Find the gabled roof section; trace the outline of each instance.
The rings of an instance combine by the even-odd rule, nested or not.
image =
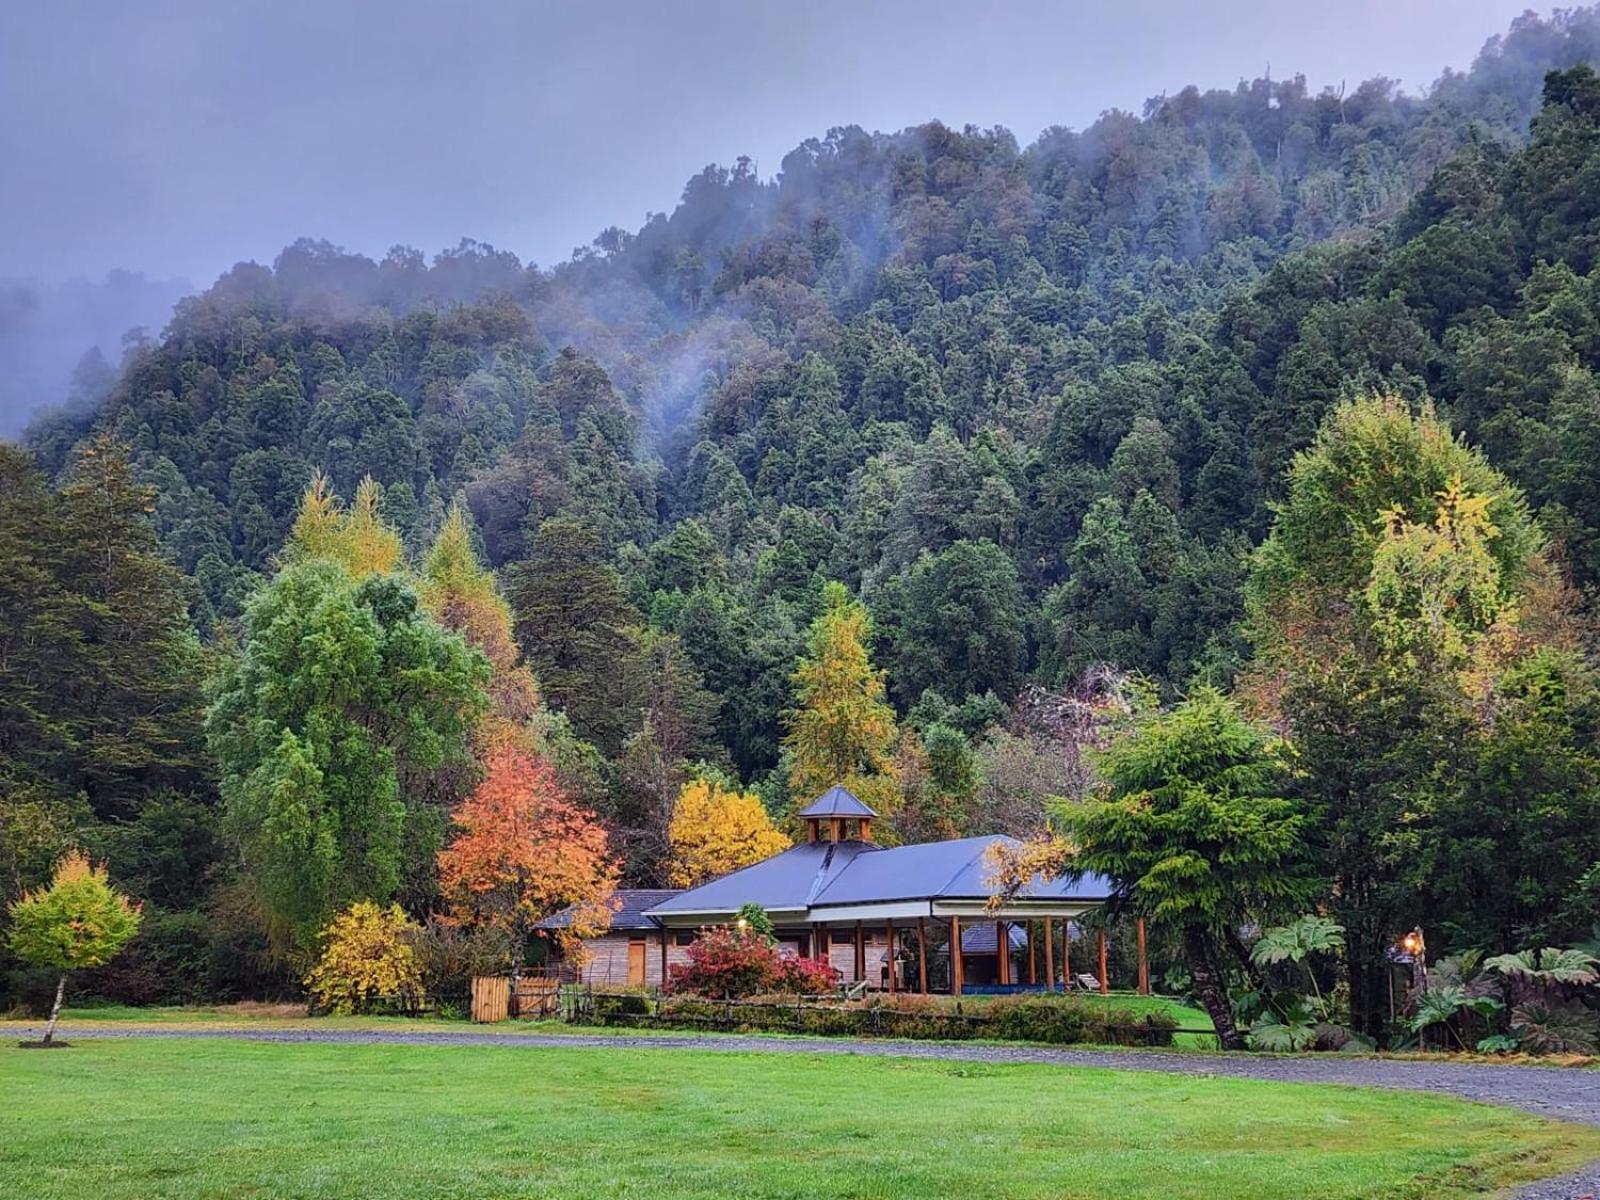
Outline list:
[[[819,818],[834,817],[871,819],[879,816],[876,812],[844,787],[835,785],[799,813],[800,818]]]
[[[771,912],[793,912],[807,909],[816,895],[857,858],[884,853],[874,846],[858,841],[800,843],[776,855],[669,898],[649,910],[650,916],[669,917],[675,914],[732,914],[748,903],[756,903]]]

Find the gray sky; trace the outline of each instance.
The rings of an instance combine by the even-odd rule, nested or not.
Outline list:
[[[1069,3],[903,2],[590,3],[248,0],[6,0],[0,21],[0,275],[54,280],[121,267],[205,283],[237,259],[268,260],[297,235],[319,236],[374,255],[401,241],[431,253],[468,235],[548,265],[611,223],[636,228],[646,211],[670,209],[687,177],[708,163],[749,153],[768,176],[791,146],[838,123],[890,130],[928,119],[1010,127],[1025,144],[1048,124],[1084,125],[1109,106],[1137,109],[1147,97],[1185,85],[1230,86],[1242,76],[1306,74],[1313,88],[1385,73],[1418,90],[1447,66],[1466,67],[1486,37],[1505,30],[1524,0],[1227,0],[1077,0]]]

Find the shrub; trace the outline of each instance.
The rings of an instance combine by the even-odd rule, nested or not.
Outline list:
[[[407,936],[415,957],[425,995],[436,1004],[470,997],[472,977],[498,974],[504,971],[511,958],[509,938],[503,930],[490,926],[466,927],[445,922],[435,917],[422,926],[414,926]]]
[[[316,1004],[337,1014],[366,1013],[380,1006],[395,1006],[414,1011],[422,993],[422,977],[410,939],[416,928],[396,904],[385,910],[370,901],[358,901],[339,915],[320,933],[324,948],[318,962],[304,980]]]
[[[722,998],[738,998],[769,990],[781,967],[779,955],[770,941],[753,930],[721,926],[703,930],[687,950],[688,963],[670,966],[668,990]]]
[[[835,992],[842,977],[840,972],[821,959],[798,957],[780,957],[778,968],[772,983],[773,989],[780,992],[797,994],[814,995]]]
[[[652,1015],[642,999],[636,1007],[625,1004],[633,996],[595,995],[592,1019],[599,1023],[699,1028],[710,1027],[740,1031],[776,1031],[823,1036],[880,1037],[951,1040],[990,1038],[1065,1044],[1170,1045],[1176,1022],[1165,1014],[1143,1015],[1057,994],[1002,997],[976,1003],[935,996],[878,997],[861,1003],[804,1003],[774,995],[731,1000],[685,995],[669,995]]]

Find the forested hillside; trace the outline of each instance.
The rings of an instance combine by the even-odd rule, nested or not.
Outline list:
[[[694,177],[676,207],[544,271],[472,241],[432,259],[399,247],[378,263],[313,240],[287,247],[270,269],[245,263],[181,306],[160,341],[134,350],[117,380],[85,381],[97,399],[36,423],[0,478],[0,755],[2,888],[31,884],[58,845],[83,836],[174,922],[209,904],[242,945],[325,912],[274,913],[223,847],[257,845],[236,824],[276,786],[339,774],[388,798],[382,862],[330,867],[327,904],[367,893],[427,911],[446,808],[474,782],[476,713],[537,729],[531,743],[609,832],[624,879],[663,881],[673,800],[691,776],[756,791],[778,824],[818,770],[799,731],[822,702],[804,667],[848,659],[866,684],[851,727],[865,739],[833,767],[884,809],[892,837],[1040,828],[1051,797],[1080,795],[1103,697],[1147,679],[1156,700],[1238,683],[1274,704],[1260,609],[1247,621],[1247,585],[1296,461],[1341,402],[1376,393],[1435,411],[1526,497],[1562,646],[1583,645],[1600,565],[1600,83],[1582,63],[1600,60],[1600,9],[1517,21],[1472,67],[1412,96],[1381,80],[1314,93],[1301,78],[1182,90],[1021,147],[1009,131],[927,125],[889,135],[842,128],[794,149],[771,182],[744,161]],[[279,741],[300,700],[270,692],[259,671],[313,669],[271,639],[330,604],[373,645],[353,671],[426,669],[426,684]],[[389,548],[341,583],[308,566],[308,512],[341,496]],[[427,599],[429,572],[451,536],[492,616],[463,622]],[[1537,902],[1505,917],[1495,935],[1549,927],[1598,848],[1587,839]],[[1597,717],[1588,682],[1567,733],[1580,744]],[[1595,763],[1584,759],[1561,795],[1593,798]],[[205,986],[249,990],[231,958]],[[514,704],[499,683],[524,668],[531,678]],[[354,765],[351,730],[382,749]],[[420,747],[395,731],[432,729]]]

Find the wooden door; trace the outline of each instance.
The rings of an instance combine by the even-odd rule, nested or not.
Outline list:
[[[646,967],[646,943],[642,940],[630,940],[628,947],[628,977],[627,981],[629,986],[641,986],[645,983]]]

